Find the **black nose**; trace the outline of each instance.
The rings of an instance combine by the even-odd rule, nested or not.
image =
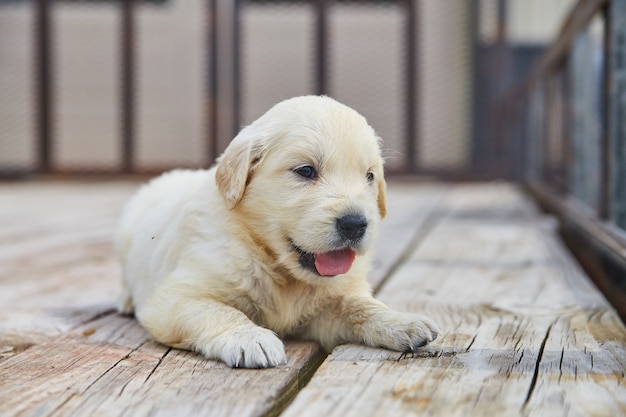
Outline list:
[[[341,237],[348,240],[356,240],[362,238],[365,233],[367,226],[367,222],[366,218],[362,215],[352,215],[347,215],[337,219],[336,224],[337,229]]]

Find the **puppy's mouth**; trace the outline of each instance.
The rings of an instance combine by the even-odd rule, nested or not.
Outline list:
[[[350,269],[356,257],[356,252],[350,248],[346,248],[320,253],[313,253],[307,252],[292,243],[293,250],[299,254],[299,263],[303,268],[322,276],[333,276],[347,273]]]

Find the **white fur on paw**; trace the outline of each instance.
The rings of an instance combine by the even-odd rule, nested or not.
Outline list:
[[[435,340],[440,331],[437,325],[428,317],[414,314],[395,312],[385,317],[377,317],[376,324],[376,333],[373,338],[373,344],[389,349],[404,352],[413,352],[417,349]]]
[[[220,357],[226,364],[232,367],[249,368],[266,368],[273,367],[286,363],[286,356],[283,342],[271,331],[267,329],[259,327],[239,329],[232,332],[228,332],[228,339],[224,341]]]

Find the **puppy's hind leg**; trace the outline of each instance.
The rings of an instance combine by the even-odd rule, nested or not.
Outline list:
[[[145,328],[160,342],[173,347],[197,351],[209,358],[221,360],[231,367],[256,368],[267,368],[286,363],[286,357],[283,343],[271,330],[258,326],[239,310],[211,299],[192,297],[182,297],[169,293],[162,297],[152,296],[143,308],[137,312],[137,317]]]

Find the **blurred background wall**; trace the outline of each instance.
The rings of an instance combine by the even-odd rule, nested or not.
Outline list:
[[[41,173],[90,173],[155,172],[174,167],[208,167],[241,126],[254,120],[277,101],[297,95],[325,93],[351,106],[366,116],[383,140],[390,173],[508,175],[501,163],[497,132],[490,117],[493,100],[515,81],[516,67],[519,77],[555,35],[574,0],[309,0],[90,0],[0,0],[0,175],[25,175]]]

